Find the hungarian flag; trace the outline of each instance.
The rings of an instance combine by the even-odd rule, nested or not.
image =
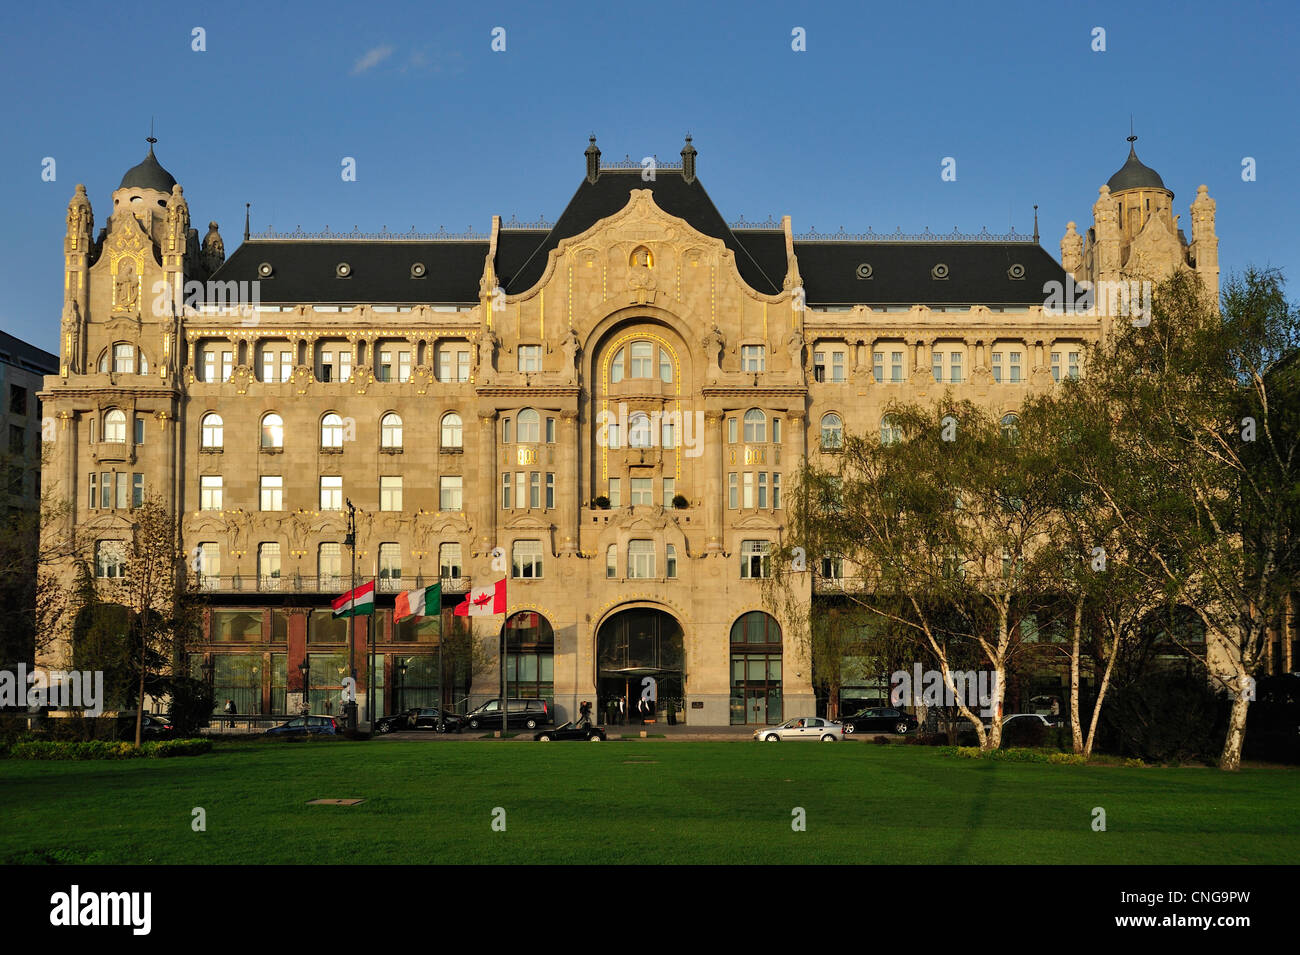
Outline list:
[[[373,580],[337,598],[332,603],[334,617],[350,617],[360,615],[372,615],[374,611],[375,582]]]
[[[440,583],[419,589],[401,593],[397,596],[395,604],[395,620],[399,622],[409,617],[415,617],[434,616],[440,614],[441,602]]]
[[[464,602],[455,607],[454,614],[461,616],[487,616],[506,613],[506,579],[502,579],[492,585],[472,589]]]

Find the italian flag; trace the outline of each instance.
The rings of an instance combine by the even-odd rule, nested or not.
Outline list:
[[[373,615],[374,608],[375,583],[373,580],[337,598],[332,603],[334,617],[351,617],[359,615]]]
[[[441,603],[440,583],[420,589],[400,593],[396,599],[395,606],[395,620],[399,622],[407,617],[416,617],[435,616],[440,613]]]
[[[465,601],[455,607],[454,614],[461,616],[487,616],[506,613],[506,579],[502,579],[491,585],[471,589]]]

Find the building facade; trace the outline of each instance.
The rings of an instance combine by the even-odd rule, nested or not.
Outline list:
[[[577,191],[555,223],[492,222],[483,235],[248,235],[228,259],[215,222],[200,242],[182,189],[150,154],[124,177],[99,236],[82,186],[69,204],[60,364],[42,395],[55,422],[52,470],[100,578],[122,576],[133,507],[155,494],[174,512],[211,606],[193,665],[209,664],[219,699],[234,698],[241,713],[280,713],[334,707],[351,658],[363,691],[374,677],[379,710],[498,696],[497,642],[504,633],[510,695],[547,697],[565,719],[590,699],[602,720],[622,715],[711,725],[775,721],[814,709],[808,646],[762,597],[768,550],[787,535],[786,495],[804,457],[835,453],[845,431],[882,428],[888,403],[952,393],[1012,415],[1029,392],[1080,372],[1086,346],[1106,330],[1104,316],[1045,306],[1045,289],[1077,277],[1128,276],[1129,259],[1157,272],[1183,266],[1217,276],[1212,202],[1201,187],[1191,247],[1156,239],[1173,197],[1144,178],[1103,187],[1086,240],[1069,226],[1060,265],[1030,236],[795,235],[790,220],[728,224],[701,186],[689,137],[676,164],[603,163],[593,136]],[[437,644],[467,622],[449,613],[468,588],[508,578],[506,616],[469,618],[487,659],[438,671]],[[377,581],[377,614],[357,624],[349,658],[348,624],[331,618],[330,600],[370,578]],[[395,623],[395,594],[442,580],[443,617]],[[346,543],[349,502],[357,509],[355,546]],[[1143,209],[1112,227],[1130,197]]]

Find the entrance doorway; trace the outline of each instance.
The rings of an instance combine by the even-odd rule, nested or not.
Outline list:
[[[612,725],[676,724],[685,722],[685,676],[684,634],[678,621],[671,614],[652,608],[634,608],[612,615],[601,627],[597,636],[597,698],[594,719]]]

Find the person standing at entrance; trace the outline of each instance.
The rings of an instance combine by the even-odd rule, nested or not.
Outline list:
[[[592,706],[590,701],[583,701],[580,706],[580,716],[576,726],[579,728],[589,727],[591,724],[591,710]]]
[[[229,716],[234,716],[237,712],[236,706],[233,700],[228,698],[227,702],[224,707],[224,712]],[[228,728],[235,728],[235,722],[232,718],[228,723]]]

